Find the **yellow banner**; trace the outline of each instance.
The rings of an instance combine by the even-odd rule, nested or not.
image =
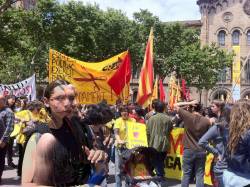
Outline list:
[[[63,79],[69,82],[75,86],[77,90],[78,96],[77,98],[79,103],[84,104],[94,104],[98,103],[103,100],[105,100],[110,104],[115,104],[116,100],[120,97],[124,102],[128,102],[129,93],[129,85],[126,85],[120,96],[118,96],[114,93],[110,87],[107,82],[112,76],[118,68],[123,59],[128,52],[126,51],[104,61],[100,62],[85,62],[74,59],[58,52],[54,50],[50,49],[49,74],[49,82],[59,79]]]
[[[240,46],[233,46],[233,49],[236,55],[235,54],[232,70],[232,84],[233,82],[232,87],[233,85],[232,90],[232,97],[234,101],[239,100],[240,98],[240,83],[241,79],[240,78],[241,74],[241,70],[240,53]]]
[[[182,142],[184,131],[184,129],[182,128],[175,128],[177,129],[173,129],[171,133],[170,138],[171,147],[169,152],[167,155],[165,162],[165,169],[166,177],[168,178],[180,180],[182,179],[182,174],[183,176],[182,169],[182,160],[183,150],[184,148]],[[211,168],[211,164],[213,159],[213,155],[211,154],[210,153],[207,157],[206,162],[204,179],[204,183],[210,185],[212,185],[211,176],[211,172],[210,174]]]
[[[146,125],[144,124],[133,122],[129,122],[131,123],[127,124],[127,148],[130,149],[135,148],[133,147],[143,146],[147,147],[148,145],[146,131]]]

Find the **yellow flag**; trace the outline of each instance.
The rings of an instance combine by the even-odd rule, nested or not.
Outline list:
[[[74,85],[77,91],[77,99],[79,103],[84,104],[96,104],[105,99],[109,104],[115,104],[116,100],[119,98],[126,101],[130,94],[126,91],[121,92],[121,93],[118,97],[108,84],[107,81],[111,78],[118,68],[124,57],[127,55],[128,51],[123,52],[113,57],[101,62],[85,62],[74,59],[51,49],[50,51],[49,72],[49,82],[59,79],[63,79],[69,82]],[[129,83],[124,89],[128,90]]]
[[[153,92],[151,99],[152,102],[154,99],[158,99],[158,85],[159,79],[157,75],[155,82]]]

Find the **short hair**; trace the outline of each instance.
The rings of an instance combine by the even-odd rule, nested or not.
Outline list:
[[[129,112],[129,108],[126,106],[121,106],[119,109],[120,114],[122,112]]]
[[[138,106],[135,106],[135,110],[136,114],[142,117],[146,116],[145,115],[145,113],[142,107]]]
[[[158,101],[155,105],[155,111],[161,113],[163,113],[165,109],[165,105],[162,101]]]
[[[33,100],[35,101],[31,101],[27,106],[27,110],[34,111],[35,109],[39,109],[39,110],[43,107],[43,103],[42,102],[38,100]]]
[[[201,103],[198,103],[194,105],[193,108],[194,113],[195,112],[199,112],[199,114],[202,110],[202,106]]]
[[[11,99],[16,100],[16,96],[14,95],[7,95],[6,98],[6,100]]]
[[[58,86],[65,86],[70,85],[70,83],[64,80],[56,80],[52,82],[46,87],[44,94],[44,97],[48,99],[50,98],[53,93],[54,89]]]
[[[155,109],[155,105],[161,100],[158,99],[153,99],[152,104],[152,108]]]

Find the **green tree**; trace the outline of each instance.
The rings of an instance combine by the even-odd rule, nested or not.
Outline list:
[[[168,76],[172,71],[176,71],[178,75],[186,79],[189,84],[193,84],[200,88],[210,88],[215,84],[218,76],[219,70],[230,64],[232,55],[227,55],[225,51],[220,50],[215,46],[206,46],[201,48],[199,41],[199,31],[192,29],[186,28],[179,24],[172,24],[161,22],[158,17],[146,10],[141,10],[133,15],[135,19],[131,20],[120,10],[109,9],[106,11],[101,10],[97,5],[85,5],[81,2],[70,1],[69,3],[61,4],[54,0],[38,0],[35,8],[31,10],[26,10],[10,7],[0,14],[0,80],[4,83],[12,83],[26,78],[35,72],[39,81],[44,80],[47,75],[48,53],[50,47],[74,58],[85,61],[100,61],[115,55],[128,49],[131,54],[134,72],[140,70],[143,61],[145,50],[150,28],[154,26],[154,60],[155,74],[159,74],[162,77]]]

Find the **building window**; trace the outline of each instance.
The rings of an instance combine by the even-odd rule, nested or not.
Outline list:
[[[246,63],[244,68],[245,70],[245,81],[246,83],[250,83],[250,59],[248,59]]]
[[[250,45],[250,29],[247,33],[247,45]]]
[[[218,90],[217,90],[213,97],[213,100],[217,100],[226,101],[228,96],[228,95],[227,91],[220,89]]]
[[[232,35],[232,45],[235,45],[233,46],[238,45],[239,45],[239,42],[240,34],[239,30],[235,30]]]
[[[220,70],[218,77],[218,83],[225,83],[227,80],[227,68],[222,68],[224,69]]]
[[[218,34],[218,42],[219,46],[225,46],[225,40],[226,32],[222,30],[222,32],[221,30]]]

